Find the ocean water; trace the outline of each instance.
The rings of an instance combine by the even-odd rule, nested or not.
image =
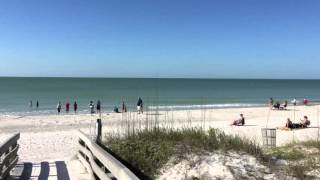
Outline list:
[[[308,98],[313,102],[319,102],[320,96],[320,80],[261,80],[217,79],[151,79],[111,78],[20,78],[2,77],[0,80],[0,114],[5,115],[51,114],[56,112],[56,106],[59,101],[64,105],[68,100],[72,105],[74,101],[78,101],[79,110],[84,113],[88,112],[88,105],[90,100],[94,101],[101,100],[104,111],[112,111],[114,106],[120,107],[123,100],[130,110],[135,108],[138,97],[142,97],[144,104],[150,108],[168,109],[209,108],[238,107],[262,106],[267,104],[269,98],[272,97],[276,100],[282,101],[287,100]],[[35,105],[38,99],[40,106],[37,110]],[[33,108],[28,107],[31,99],[33,102]]]

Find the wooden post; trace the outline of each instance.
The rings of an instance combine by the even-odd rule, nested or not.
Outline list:
[[[96,142],[101,142],[102,138],[102,126],[101,119],[97,119],[96,126]]]

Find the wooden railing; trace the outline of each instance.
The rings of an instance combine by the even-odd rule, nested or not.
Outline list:
[[[112,179],[112,180],[116,179],[121,180],[138,180],[139,178],[113,156],[103,149],[95,142],[94,142],[86,135],[83,132],[79,131],[79,142],[78,157],[80,160],[91,174],[94,179],[94,175],[95,176],[102,180]]]
[[[20,137],[20,133],[17,133],[7,140],[2,144],[0,144],[0,180],[3,179],[5,179],[9,174],[11,170],[15,167],[17,162],[18,162],[18,157],[17,153],[19,148],[18,142],[17,142]]]

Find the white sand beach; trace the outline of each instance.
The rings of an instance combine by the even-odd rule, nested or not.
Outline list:
[[[149,127],[157,124],[162,127],[176,128],[189,127],[218,128],[229,134],[235,134],[247,137],[261,143],[261,128],[274,128],[284,126],[287,117],[291,118],[295,122],[299,122],[304,115],[307,115],[311,121],[310,128],[290,131],[277,130],[277,146],[296,141],[301,141],[313,139],[317,140],[319,131],[318,114],[319,105],[316,106],[297,106],[294,112],[292,105],[285,111],[270,110],[266,107],[254,108],[207,109],[205,110],[171,111],[147,112],[143,114],[131,113],[118,113],[102,114],[103,129],[103,133],[126,133],[129,121],[131,131],[135,126],[135,129],[144,128],[147,123]],[[19,141],[20,147],[19,154],[21,162],[37,162],[61,160],[69,162],[74,158],[77,148],[77,130],[80,129],[89,134],[94,134],[95,122],[99,115],[80,114],[78,115],[70,114],[68,115],[46,115],[17,117],[0,115],[0,142],[15,132],[21,132],[21,137]],[[246,119],[246,126],[229,126],[234,119],[238,118],[240,113],[243,113]]]

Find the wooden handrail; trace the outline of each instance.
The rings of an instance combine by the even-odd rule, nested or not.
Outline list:
[[[93,141],[86,135],[82,132],[80,131],[78,132],[79,138],[79,144],[78,155],[81,162],[87,167],[89,166],[92,173],[100,179],[116,179],[123,180],[121,179],[128,180],[138,180],[140,179],[125,166],[123,164]]]
[[[17,153],[19,148],[18,141],[19,137],[20,139],[20,133],[16,133],[5,141],[3,144],[0,144],[0,179],[3,179],[7,177],[12,169],[12,167],[13,169],[18,161],[18,155]]]

